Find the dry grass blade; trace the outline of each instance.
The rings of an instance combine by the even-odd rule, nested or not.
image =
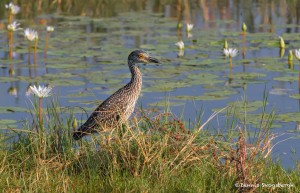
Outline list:
[[[189,146],[190,148],[190,146],[198,135],[201,130],[216,116],[221,112],[225,110],[228,107],[225,107],[220,110],[213,113],[206,121],[206,122],[199,127],[192,135],[186,143],[186,144],[180,151],[176,156],[172,162],[171,162],[170,166],[173,166],[175,162],[178,158],[180,156],[184,153]],[[175,169],[176,169],[176,167],[172,168]],[[185,159],[187,159],[186,157]]]

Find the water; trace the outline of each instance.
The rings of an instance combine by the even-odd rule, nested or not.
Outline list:
[[[272,132],[280,135],[275,142],[285,140],[274,147],[273,156],[281,159],[284,166],[290,168],[294,167],[294,159],[299,159],[299,130],[296,122],[300,122],[299,103],[299,63],[294,57],[293,66],[288,66],[287,57],[289,50],[300,48],[298,1],[294,2],[278,1],[258,1],[254,2],[234,1],[199,1],[197,5],[192,1],[182,1],[181,6],[175,1],[150,1],[132,1],[128,3],[111,1],[105,4],[100,1],[78,2],[71,5],[67,3],[46,5],[45,1],[33,8],[30,3],[21,6],[21,12],[16,17],[23,28],[30,27],[38,30],[40,39],[38,44],[37,63],[28,65],[28,43],[24,40],[22,31],[14,32],[14,42],[13,63],[9,62],[6,27],[7,19],[3,1],[0,5],[2,10],[0,16],[0,56],[1,60],[0,79],[0,127],[5,128],[8,123],[12,127],[19,127],[18,121],[26,119],[30,120],[30,116],[24,110],[31,107],[32,96],[26,96],[27,86],[35,84],[49,84],[55,86],[53,91],[63,106],[81,106],[90,113],[96,106],[98,100],[103,100],[130,80],[130,75],[126,62],[128,54],[135,49],[145,49],[162,60],[162,65],[139,65],[144,77],[143,91],[137,106],[162,109],[165,101],[170,101],[171,110],[179,118],[183,112],[185,120],[195,122],[201,109],[204,110],[204,121],[212,114],[214,109],[222,108],[235,101],[241,101],[245,94],[250,104],[255,103],[254,111],[248,112],[249,120],[252,114],[260,114],[264,91],[268,93],[267,113],[274,109],[278,115]],[[241,52],[233,60],[232,71],[229,67],[229,60],[224,58],[222,54],[223,43],[226,38],[230,47],[236,48]],[[47,57],[44,59],[45,31],[46,25],[53,25],[56,30],[50,35]],[[178,48],[173,44],[182,39],[185,43],[184,56],[178,58]],[[286,40],[286,48],[283,56],[278,46],[279,34]],[[221,113],[211,124],[220,128],[225,119]],[[241,26],[244,21],[247,25],[248,31],[246,36],[241,35]],[[186,23],[194,23],[194,28],[190,34],[186,33]],[[177,30],[178,22],[183,26]],[[290,152],[295,149],[296,155]],[[81,117],[81,112],[75,115]],[[17,112],[6,111],[10,109]],[[179,10],[184,5],[184,10]],[[10,73],[13,68],[14,74]],[[251,127],[256,128],[254,123]]]

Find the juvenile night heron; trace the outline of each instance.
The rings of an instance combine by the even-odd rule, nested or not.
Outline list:
[[[133,112],[136,103],[140,94],[142,85],[142,75],[140,71],[136,65],[138,63],[160,63],[157,59],[150,56],[145,51],[139,50],[134,50],[128,57],[128,64],[131,74],[131,80],[128,84],[121,88],[104,101],[103,103],[99,105],[84,124],[80,127],[73,134],[73,138],[76,140],[80,139],[84,136],[92,133],[103,128],[112,128],[117,127],[121,125],[127,120]]]

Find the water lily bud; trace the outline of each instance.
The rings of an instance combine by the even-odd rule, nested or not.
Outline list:
[[[15,76],[15,72],[13,68],[10,68],[9,71],[9,75],[13,76],[14,74]]]
[[[77,128],[78,124],[77,123],[77,119],[74,117],[72,124],[72,128],[75,130]]]
[[[224,41],[224,47],[222,48],[227,49],[228,49],[228,44],[226,38]]]
[[[180,22],[178,22],[177,27],[179,29],[183,28],[182,27],[182,23]]]
[[[247,31],[247,27],[245,23],[243,21],[242,27],[242,31],[245,32]]]
[[[293,54],[292,50],[290,50],[288,56],[288,61],[292,61],[293,59]]]
[[[285,44],[284,40],[280,35],[279,39],[280,37],[280,48],[285,48]]]
[[[289,69],[294,69],[293,61],[292,60],[290,61],[289,59],[288,64]]]

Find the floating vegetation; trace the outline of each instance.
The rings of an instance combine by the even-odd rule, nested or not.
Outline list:
[[[16,122],[16,120],[8,119],[1,119],[0,122],[0,129],[2,129],[8,127],[16,127],[17,120]]]
[[[1,106],[0,109],[0,114],[7,113],[23,112],[28,112],[28,109],[27,108],[19,107],[12,106],[10,107]]]
[[[201,73],[199,74],[188,74],[187,77],[187,82],[188,82],[194,85],[213,85],[224,82],[224,80],[219,80],[219,76],[217,75],[206,73]]]
[[[300,112],[292,112],[288,113],[283,113],[276,116],[276,120],[277,120],[281,122],[300,122]]]
[[[269,93],[275,95],[286,95],[292,90],[290,89],[286,89],[278,88],[274,88],[272,89],[271,89]]]
[[[245,81],[249,80],[253,80],[267,76],[265,75],[267,74],[259,73],[254,73],[256,72],[249,73],[245,72],[247,73],[236,73],[232,74],[232,78],[235,79],[245,80]]]
[[[263,101],[245,101],[247,102],[241,101],[234,101],[236,102],[232,102],[228,103],[229,108],[230,107],[234,107],[240,111],[240,113],[244,112],[246,110],[248,112],[253,112],[259,110],[263,105]]]
[[[169,92],[174,90],[174,89],[187,87],[192,85],[186,82],[180,81],[175,82],[171,82],[164,80],[154,80],[156,81],[151,81],[152,84],[151,84],[145,88],[144,88],[142,92]],[[148,80],[147,82],[149,82]]]
[[[299,78],[296,76],[286,76],[282,77],[275,77],[274,80],[279,81],[289,82],[298,81]]]
[[[169,101],[164,100],[155,102],[147,104],[152,107],[160,107],[175,106],[181,106],[185,104],[183,102],[179,102]]]
[[[231,95],[237,94],[237,92],[236,91],[228,90],[218,90],[216,91],[204,92],[204,94],[200,96],[177,96],[173,97],[176,99],[183,100],[215,100],[223,100],[227,98]]]

